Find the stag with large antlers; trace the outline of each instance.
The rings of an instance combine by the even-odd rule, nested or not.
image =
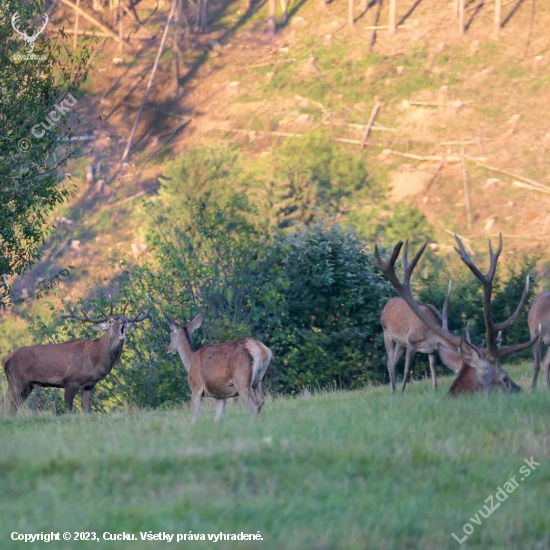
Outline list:
[[[408,242],[406,242],[403,257],[403,281],[399,279],[394,268],[404,243],[400,242],[395,246],[390,258],[386,261],[382,260],[378,247],[375,247],[375,264],[385,275],[417,317],[432,331],[440,337],[446,344],[438,343],[438,352],[443,362],[448,365],[460,364],[458,375],[449,391],[449,395],[454,395],[499,389],[506,392],[518,392],[520,388],[500,365],[500,359],[530,347],[539,339],[539,330],[528,342],[507,346],[499,346],[499,333],[510,327],[519,317],[527,301],[529,290],[529,279],[527,275],[524,291],[516,310],[507,320],[495,324],[493,319],[491,305],[493,282],[502,248],[502,235],[499,236],[499,246],[495,252],[489,241],[490,266],[487,274],[482,273],[469,256],[460,238],[455,235],[458,247],[455,249],[463,261],[482,284],[484,297],[483,307],[486,332],[486,348],[474,346],[468,337],[464,340],[450,332],[448,327],[438,323],[413,297],[410,282],[411,276],[426,247],[427,242],[418,250],[410,263],[407,256]]]
[[[223,413],[227,398],[239,396],[253,417],[258,415],[264,404],[263,381],[272,357],[272,351],[266,346],[253,338],[245,338],[226,343],[207,345],[195,352],[190,336],[202,325],[203,312],[200,312],[188,325],[180,325],[165,313],[165,316],[171,329],[170,342],[167,352],[172,355],[179,354],[184,367],[188,375],[188,380],[192,393],[191,399],[192,423],[196,422],[200,409],[202,396],[217,398],[215,419],[218,421]]]
[[[434,332],[417,317],[403,298],[397,297],[391,299],[384,308],[381,315],[381,324],[383,328],[385,346],[387,354],[387,364],[390,381],[391,391],[394,392],[396,387],[396,364],[405,351],[405,367],[402,385],[402,392],[406,387],[414,357],[417,352],[428,354],[433,389],[437,390],[436,361],[435,351],[437,353],[438,345],[444,342],[440,336]],[[432,304],[418,304],[421,309],[437,323],[444,328],[448,328],[448,311],[450,295],[452,286],[450,281],[443,308],[441,314]],[[459,364],[449,364],[449,368],[455,371],[459,369]]]
[[[142,307],[136,317],[130,318],[125,315],[128,303],[124,307],[121,315],[113,314],[113,305],[111,301],[109,314],[99,318],[90,318],[82,305],[80,309],[83,315],[79,316],[71,306],[67,306],[69,313],[61,317],[93,324],[93,330],[106,332],[96,340],[79,339],[59,344],[37,345],[20,348],[4,357],[3,364],[8,381],[8,408],[13,412],[25,401],[35,386],[65,388],[65,408],[68,413],[72,410],[74,397],[77,391],[81,391],[82,409],[90,413],[92,393],[97,383],[108,375],[121,356],[127,331],[136,324],[150,317],[151,309],[151,301],[147,311]]]
[[[17,11],[12,17],[11,21],[13,29],[20,35],[22,36],[24,41],[26,45],[26,49],[29,54],[33,52],[35,43],[38,37],[44,30],[49,20],[47,13],[43,15],[44,22],[41,29],[35,29],[32,35],[30,36],[25,32],[20,31],[16,26],[18,22],[19,16]]]

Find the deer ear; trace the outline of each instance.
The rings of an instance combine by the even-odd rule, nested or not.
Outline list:
[[[187,327],[187,329],[190,335],[192,335],[202,324],[202,323],[204,316],[204,311],[200,311],[200,313],[191,321]]]
[[[457,372],[460,368],[462,361],[460,354],[457,350],[451,349],[440,343],[438,343],[437,347],[439,356],[444,365],[452,371]]]
[[[478,368],[482,366],[482,358],[478,350],[472,345],[465,340],[461,340],[460,347],[460,354],[462,358],[466,364],[473,368]]]
[[[179,328],[177,323],[171,317],[165,313],[164,314],[164,315],[169,324],[170,327],[173,332],[174,330],[174,332]]]
[[[92,329],[98,331],[106,331],[108,328],[108,322],[104,322],[102,323],[96,324],[92,326]]]

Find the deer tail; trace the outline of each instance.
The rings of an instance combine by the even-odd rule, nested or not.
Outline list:
[[[2,359],[2,363],[6,376],[8,378],[8,382],[11,378],[13,369],[13,352],[7,355]]]

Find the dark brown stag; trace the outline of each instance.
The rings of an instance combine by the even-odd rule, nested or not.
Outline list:
[[[135,324],[141,322],[150,317],[151,302],[146,313],[143,307],[134,318],[125,317],[126,305],[121,315],[114,315],[112,301],[109,314],[99,318],[91,319],[81,305],[82,316],[78,316],[73,308],[68,306],[69,313],[61,317],[94,324],[93,329],[106,332],[96,340],[79,339],[59,344],[37,345],[20,348],[4,357],[3,364],[8,381],[8,410],[13,413],[28,397],[35,386],[65,388],[65,408],[68,413],[72,410],[74,397],[77,391],[81,391],[83,411],[90,412],[92,392],[97,383],[108,375],[121,356],[127,331]]]
[[[484,296],[483,308],[486,331],[487,348],[477,347],[470,342],[468,337],[464,340],[451,333],[448,328],[436,322],[412,296],[410,281],[413,272],[426,247],[427,242],[420,248],[410,263],[407,256],[408,240],[405,246],[403,257],[404,280],[399,280],[395,271],[395,264],[400,254],[403,243],[399,242],[395,247],[390,258],[386,261],[382,261],[378,248],[375,248],[375,264],[386,276],[417,317],[432,331],[444,340],[446,344],[438,343],[438,352],[443,362],[448,365],[460,364],[458,375],[450,389],[449,394],[454,395],[499,389],[506,392],[516,392],[520,390],[500,364],[500,359],[528,348],[538,340],[538,330],[529,342],[508,346],[499,346],[499,333],[509,327],[518,319],[527,301],[529,290],[529,277],[527,276],[524,291],[516,310],[507,320],[497,323],[493,320],[491,304],[493,281],[496,272],[498,260],[502,250],[502,235],[499,236],[499,246],[495,252],[489,241],[490,266],[487,274],[482,273],[467,253],[460,238],[455,235],[458,246],[457,251],[463,261],[482,284]]]

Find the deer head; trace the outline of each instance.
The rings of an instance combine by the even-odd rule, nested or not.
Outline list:
[[[34,46],[36,41],[38,37],[43,31],[49,21],[49,18],[47,14],[43,14],[44,23],[41,29],[35,29],[32,35],[30,36],[25,32],[20,31],[16,26],[19,16],[18,11],[12,16],[11,23],[12,21],[12,26],[16,32],[22,36],[24,41],[26,45],[26,49],[29,54],[33,52]]]
[[[195,331],[201,327],[204,316],[204,311],[201,310],[197,316],[187,325],[180,325],[165,313],[164,315],[168,322],[171,330],[170,337],[170,343],[167,349],[167,353],[174,355],[178,354],[178,341],[182,335],[188,343],[191,349],[193,349],[192,343],[190,338]]]
[[[93,324],[93,329],[99,331],[105,331],[107,340],[111,342],[111,347],[116,347],[121,346],[126,338],[127,331],[133,328],[137,323],[141,322],[150,317],[152,305],[150,298],[147,312],[142,306],[135,317],[130,318],[125,315],[129,303],[125,303],[121,315],[113,314],[113,304],[110,296],[110,309],[109,314],[99,318],[90,318],[86,312],[84,306],[79,306],[83,316],[77,315],[74,309],[67,305],[69,313],[60,317],[64,319],[70,318],[79,321]]]
[[[523,294],[515,311],[508,319],[499,323],[494,322],[491,309],[492,287],[499,257],[502,250],[502,235],[499,236],[499,245],[495,253],[489,240],[490,267],[487,273],[483,274],[468,255],[460,238],[455,235],[458,246],[456,250],[463,261],[481,283],[484,291],[484,301],[483,305],[487,348],[474,346],[471,342],[468,328],[466,332],[466,339],[459,338],[449,331],[446,310],[444,315],[443,324],[439,325],[421,309],[413,297],[410,284],[411,276],[426,247],[427,241],[418,251],[409,264],[408,257],[408,240],[405,244],[403,259],[403,281],[399,280],[395,271],[395,265],[404,243],[397,243],[388,261],[383,261],[377,246],[375,248],[375,265],[381,270],[418,318],[443,339],[449,346],[440,344],[439,353],[442,360],[448,365],[462,363],[457,379],[450,391],[452,395],[466,391],[490,391],[497,389],[507,392],[515,392],[520,390],[500,364],[501,358],[526,349],[533,345],[539,337],[538,332],[529,342],[508,346],[500,346],[500,334],[517,320],[527,300],[529,291],[529,276],[527,276]],[[473,376],[465,376],[473,371]],[[454,386],[460,382],[462,386]]]

